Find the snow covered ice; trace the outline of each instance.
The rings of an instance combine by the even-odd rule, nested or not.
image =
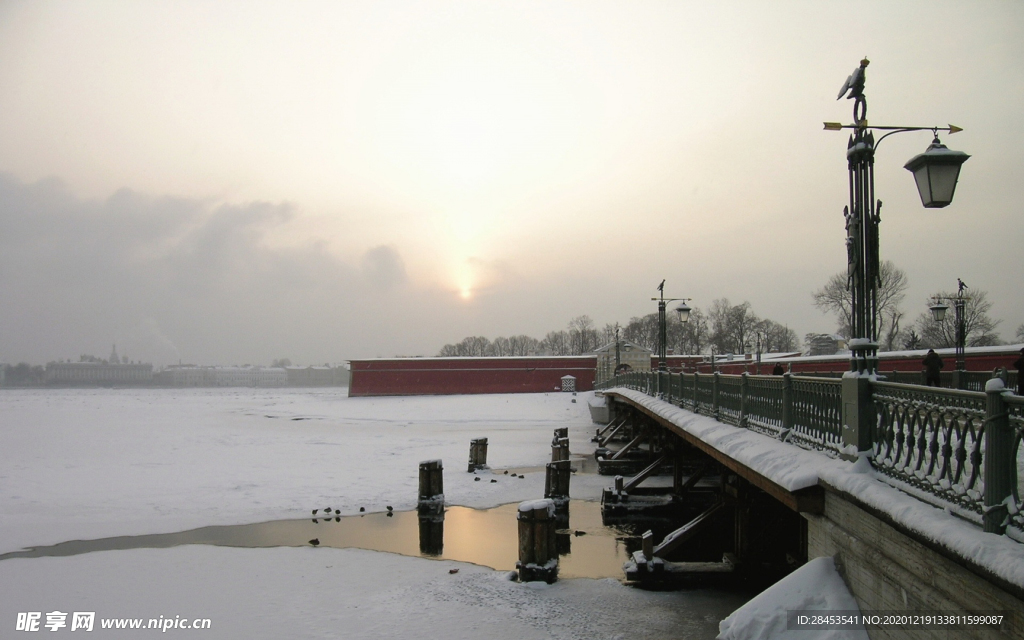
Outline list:
[[[444,460],[447,504],[488,507],[541,498],[553,429],[568,426],[574,454],[590,452],[592,428],[586,402],[571,403],[569,393],[348,399],[344,389],[292,390],[217,389],[73,390],[5,390],[0,397],[0,553],[72,540],[181,531],[201,526],[308,517],[313,508],[333,507],[345,515],[416,507],[419,461],[437,458]],[[744,597],[709,591],[654,593],[625,588],[616,580],[571,579],[541,589],[507,580],[506,572],[465,564],[351,549],[299,547],[246,549],[192,545],[171,548],[97,552],[68,557],[14,558],[0,561],[0,628],[11,631],[19,612],[53,612],[96,611],[96,618],[210,618],[210,631],[168,630],[170,636],[188,634],[211,638],[374,638],[446,636],[453,638],[714,638],[720,621],[744,601]],[[476,482],[464,468],[471,438],[489,438],[488,463],[492,468],[525,468],[525,479]],[[573,498],[596,499],[609,478],[576,474],[572,487]],[[127,637],[125,630],[99,630],[94,635]]]

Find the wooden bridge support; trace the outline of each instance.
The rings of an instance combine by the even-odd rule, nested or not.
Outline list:
[[[418,511],[422,514],[443,512],[444,508],[443,473],[443,467],[441,459],[422,461],[419,466],[419,484]]]
[[[550,584],[557,580],[558,564],[558,555],[556,535],[557,524],[554,501],[547,499],[524,502],[520,504],[517,516],[518,524],[519,560],[516,564],[520,582],[544,581]]]
[[[571,471],[570,460],[560,460],[546,464],[545,491],[544,497],[554,501],[557,509],[561,510],[568,506]]]
[[[554,430],[554,435],[551,446],[552,446],[551,462],[556,462],[564,460],[569,460],[569,447],[568,428],[559,428]]]
[[[468,472],[472,472],[479,469],[483,469],[487,467],[487,450],[488,442],[487,438],[478,438],[471,440],[470,445]]]

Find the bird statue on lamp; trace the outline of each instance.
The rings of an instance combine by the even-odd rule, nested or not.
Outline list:
[[[862,98],[866,78],[865,75],[865,68],[869,65],[869,61],[866,57],[860,61],[860,65],[847,79],[840,91],[837,100],[841,99],[845,96],[849,99],[853,99]]]

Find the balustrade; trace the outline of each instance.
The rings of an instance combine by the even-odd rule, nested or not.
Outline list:
[[[1013,528],[1015,538],[1024,542],[1024,513],[1020,469],[1024,467],[1024,398],[1003,390],[1004,380],[990,382],[988,392],[927,387],[888,381],[871,381],[870,388],[877,420],[871,434],[871,463],[884,479],[928,502],[956,509],[960,515],[985,526],[985,530],[998,533]],[[672,404],[833,456],[843,450],[843,405],[840,379],[822,377],[733,375],[692,373],[632,372],[602,383],[598,388],[628,387],[652,395],[658,394]],[[969,378],[968,386],[986,388]]]

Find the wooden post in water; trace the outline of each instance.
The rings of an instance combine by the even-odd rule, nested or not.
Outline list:
[[[555,462],[569,459],[569,449],[568,428],[559,428],[554,430],[554,437],[552,441],[552,456],[551,461]]]
[[[469,458],[468,472],[472,472],[478,469],[486,468],[487,448],[488,441],[487,438],[477,438],[471,440]]]
[[[568,505],[569,499],[569,492],[571,473],[570,460],[561,460],[546,464],[545,492],[545,497],[554,501],[557,510],[561,510]]]
[[[419,466],[419,486],[418,509],[421,514],[425,512],[432,513],[443,512],[444,508],[443,481],[443,471],[442,460],[422,461]]]
[[[555,506],[553,501],[548,499],[523,502],[519,505],[518,516],[519,560],[516,565],[520,582],[544,581],[550,584],[557,580],[558,562],[556,531]]]

